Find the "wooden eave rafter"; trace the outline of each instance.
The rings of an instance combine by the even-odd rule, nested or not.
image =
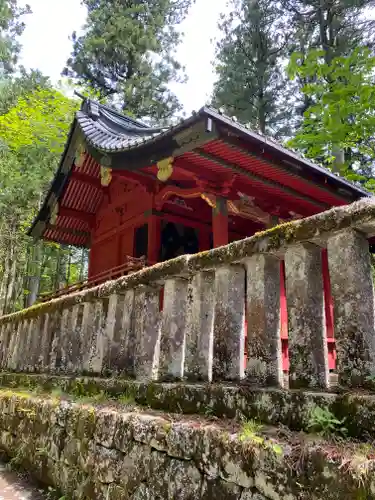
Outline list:
[[[299,175],[300,179],[308,184],[313,185],[321,191],[342,200],[346,203],[349,202],[347,198],[335,190],[326,187],[319,184],[312,179],[307,177],[304,169],[295,162],[295,166],[292,166],[292,162],[290,161],[286,164],[290,165],[293,170],[293,173],[290,172],[282,160],[276,160],[272,162],[266,158],[262,158],[258,155],[253,153],[241,145],[240,146],[237,138],[228,136],[224,138],[225,142],[232,151],[236,151],[248,157],[259,159],[263,162],[267,163],[276,169],[291,175],[296,172],[302,173],[303,171],[305,175]],[[349,191],[347,191],[350,196],[354,198]]]
[[[103,189],[102,188],[101,182],[99,178],[96,178],[90,175],[74,170],[71,174],[71,179],[76,181],[85,183],[90,185],[99,190]]]
[[[208,153],[200,148],[194,151],[205,159],[236,172],[250,179],[252,179],[272,188],[277,188],[297,199],[301,199],[323,210],[330,208],[330,205],[319,201],[314,198],[310,197],[280,183],[251,172],[236,164],[228,162],[217,156],[211,153]]]
[[[45,231],[49,231],[48,230],[72,236],[84,238],[87,240],[91,239],[90,238],[90,233],[85,231],[67,228],[65,228],[51,224],[47,224],[45,228]]]
[[[88,213],[81,211],[65,207],[60,207],[58,212],[58,216],[59,216],[76,219],[85,222],[90,226],[88,227],[92,227],[95,222],[95,214]]]

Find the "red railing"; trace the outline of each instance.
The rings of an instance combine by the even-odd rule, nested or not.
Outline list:
[[[64,288],[60,289],[55,292],[41,294],[39,300],[43,302],[69,294],[73,292],[89,288],[102,283],[108,280],[117,278],[146,267],[148,264],[145,257],[138,258],[127,256],[126,260],[123,264],[102,272],[91,277],[84,281],[75,283]]]

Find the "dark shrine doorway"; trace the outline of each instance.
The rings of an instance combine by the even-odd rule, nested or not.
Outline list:
[[[197,232],[194,228],[170,222],[163,221],[161,236],[161,261],[165,261],[185,254],[191,254],[199,252],[199,241]]]
[[[147,256],[148,248],[148,225],[146,224],[144,225],[139,227],[135,229],[134,246],[134,256],[138,258],[142,257]]]

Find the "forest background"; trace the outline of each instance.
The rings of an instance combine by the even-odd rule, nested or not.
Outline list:
[[[80,107],[80,100],[72,98],[74,89],[151,123],[172,124],[183,111],[181,104],[171,89],[173,82],[184,82],[187,76],[175,52],[182,39],[180,27],[195,0],[82,0],[87,12],[87,19],[80,34],[71,33],[72,53],[62,69],[62,81],[56,86],[36,68],[28,71],[18,63],[22,50],[20,38],[32,14],[31,9],[20,5],[17,0],[0,0],[0,315],[33,304],[38,296],[85,278],[87,271],[87,250],[42,242],[32,242],[25,234],[36,214],[57,167],[74,113]],[[371,191],[375,191],[375,22],[372,18],[374,3],[367,0],[228,0],[228,5],[219,22],[219,33],[213,65],[216,77],[211,99],[213,105],[262,133],[273,137]]]

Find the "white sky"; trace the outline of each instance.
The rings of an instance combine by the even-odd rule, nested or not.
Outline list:
[[[26,0],[34,13],[25,18],[26,28],[21,40],[23,47],[21,63],[28,68],[38,68],[55,82],[59,80],[61,71],[71,51],[72,46],[69,37],[74,30],[78,31],[85,21],[85,10],[81,5],[79,0]],[[186,113],[190,114],[192,110],[197,110],[208,101],[215,78],[212,67],[215,45],[213,39],[218,36],[217,25],[219,14],[225,10],[227,0],[196,0],[196,4],[192,8],[189,15],[180,28],[185,34],[183,43],[179,47],[177,56],[179,61],[185,66],[189,81],[184,84],[173,84],[172,88],[182,103]]]

